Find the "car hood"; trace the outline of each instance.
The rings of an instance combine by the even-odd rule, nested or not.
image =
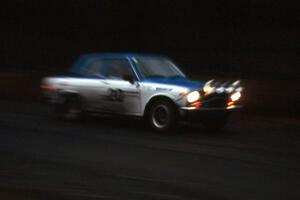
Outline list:
[[[149,78],[142,81],[145,83],[164,84],[174,86],[184,87],[189,89],[192,90],[202,90],[202,89],[206,82],[205,81],[201,81],[199,82],[195,81],[185,78]]]

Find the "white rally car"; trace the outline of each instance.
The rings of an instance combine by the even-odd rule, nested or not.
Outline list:
[[[202,123],[207,129],[215,129],[222,128],[226,123],[229,111],[240,108],[239,101],[243,89],[240,85],[239,81],[226,82],[210,81],[195,82],[187,78],[181,70],[171,61],[167,58],[159,55],[131,54],[112,54],[96,53],[81,56],[70,69],[69,75],[65,76],[47,77],[42,80],[41,87],[44,95],[49,101],[55,105],[57,114],[61,117],[70,120],[78,119],[84,115],[91,112],[135,116],[144,118],[154,130],[161,131],[167,130],[175,126],[178,120],[191,120],[195,122]]]

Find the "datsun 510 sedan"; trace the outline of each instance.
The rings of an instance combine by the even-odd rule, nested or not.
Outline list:
[[[65,76],[47,77],[42,80],[41,87],[44,96],[50,103],[54,104],[58,115],[62,118],[69,120],[74,120],[92,112],[132,116],[140,117],[145,119],[152,129],[159,131],[165,131],[176,126],[178,121],[187,120],[203,124],[207,129],[214,130],[221,128],[225,125],[228,117],[229,111],[240,108],[239,101],[243,89],[239,81],[223,82],[213,80],[196,82],[188,79],[184,73],[169,59],[163,56],[158,55],[138,54],[95,53],[81,56],[70,69],[69,75]]]

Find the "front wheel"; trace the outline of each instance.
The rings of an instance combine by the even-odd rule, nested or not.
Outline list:
[[[175,126],[176,124],[177,118],[177,114],[175,106],[170,102],[166,100],[158,100],[152,104],[147,114],[147,119],[150,126],[153,130],[161,132],[169,130]]]

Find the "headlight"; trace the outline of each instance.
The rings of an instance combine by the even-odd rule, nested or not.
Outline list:
[[[241,93],[240,92],[237,92],[233,93],[230,97],[232,101],[236,101],[241,97]]]
[[[187,95],[187,101],[190,103],[194,102],[200,99],[200,93],[198,91],[194,91],[190,93]]]

